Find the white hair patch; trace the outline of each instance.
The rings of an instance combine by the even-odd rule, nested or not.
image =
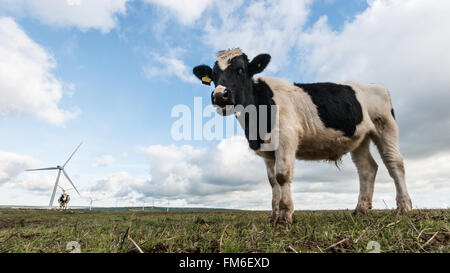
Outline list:
[[[235,57],[240,56],[244,54],[239,48],[233,48],[235,49],[231,49],[220,51],[217,54],[217,62],[221,70],[225,70],[228,66],[229,65],[229,61]]]

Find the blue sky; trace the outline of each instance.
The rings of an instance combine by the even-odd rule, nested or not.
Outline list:
[[[17,22],[32,39],[50,52],[58,63],[54,73],[57,77],[75,85],[75,90],[72,96],[61,100],[61,108],[79,107],[81,111],[79,118],[66,124],[65,129],[41,123],[37,124],[33,118],[11,120],[13,124],[1,124],[11,129],[18,125],[17,131],[23,128],[48,132],[45,138],[51,143],[65,143],[68,137],[73,136],[74,145],[81,139],[85,139],[87,145],[96,139],[95,147],[105,141],[114,141],[101,148],[106,151],[110,145],[126,145],[127,150],[133,145],[170,144],[170,127],[173,120],[170,116],[171,108],[177,104],[193,105],[193,96],[202,96],[206,104],[210,101],[208,89],[198,84],[186,84],[173,75],[168,74],[153,78],[146,77],[143,69],[151,60],[147,55],[153,52],[163,55],[172,48],[183,48],[183,61],[190,68],[203,62],[211,64],[215,61],[215,49],[205,46],[198,37],[202,27],[201,19],[192,26],[184,26],[176,22],[168,21],[163,37],[154,33],[154,25],[160,24],[163,15],[159,14],[157,6],[134,1],[127,4],[127,15],[118,16],[118,27],[105,34],[95,30],[82,31],[73,27],[54,27],[40,24],[38,20],[30,18],[18,18]],[[352,19],[354,15],[367,7],[365,2],[356,0],[338,4],[339,1],[317,1],[311,5],[312,12],[306,27],[310,26],[321,16],[327,15],[333,29],[339,29],[347,21]],[[279,72],[270,74],[282,76],[293,69],[288,65],[281,68]],[[299,71],[292,75],[292,80],[304,78]],[[16,145],[22,146],[23,140]],[[55,139],[57,133],[63,133]]]
[[[118,198],[123,205],[172,199],[172,204],[195,206],[212,206],[265,209],[269,208],[270,188],[266,182],[262,160],[253,158],[239,138],[210,141],[173,141],[170,132],[175,118],[171,117],[171,109],[178,104],[193,106],[194,96],[203,98],[204,105],[209,104],[210,89],[197,82],[191,74],[192,67],[204,63],[211,65],[215,60],[215,51],[231,47],[241,47],[251,57],[263,52],[271,53],[273,60],[265,74],[300,82],[342,80],[380,82],[399,91],[392,94],[394,101],[403,107],[398,112],[406,130],[412,125],[406,118],[422,95],[412,90],[410,100],[402,96],[411,86],[397,79],[418,76],[440,77],[426,64],[407,75],[392,78],[395,73],[404,73],[405,59],[398,55],[397,64],[382,69],[377,65],[384,47],[377,47],[385,34],[391,40],[398,33],[407,32],[405,40],[419,39],[413,25],[405,29],[406,22],[413,22],[423,8],[421,0],[404,7],[397,1],[340,1],[336,0],[278,1],[180,1],[167,2],[155,0],[74,1],[75,5],[69,5],[62,0],[31,1],[23,0],[0,3],[0,16],[8,19],[55,62],[54,68],[43,68],[62,87],[57,91],[63,96],[53,103],[56,113],[68,111],[74,115],[56,122],[50,118],[42,118],[39,108],[32,110],[17,97],[12,102],[18,110],[0,110],[0,152],[4,152],[3,161],[13,166],[44,167],[62,163],[80,141],[85,142],[68,167],[68,172],[85,195],[97,196],[100,205],[113,205]],[[55,174],[28,176],[11,167],[0,178],[0,204],[15,204],[46,205]],[[342,180],[335,186],[326,179],[313,178],[311,183],[298,186],[298,200],[311,191],[310,198],[318,196],[326,200],[313,205],[300,201],[296,208],[345,208],[355,206],[358,182],[352,165],[347,163]],[[212,160],[220,155],[222,145],[229,142],[237,150],[233,157],[247,158],[253,165],[247,168],[258,172],[258,184],[249,178],[239,183],[227,182],[225,177],[210,177],[206,168],[213,168],[206,162],[193,160],[189,154],[197,152]],[[421,139],[411,132],[404,139],[405,155],[419,165],[448,147],[445,140],[437,147],[425,147],[425,152],[414,148]],[[326,172],[334,177],[340,173],[327,165],[299,163],[299,180],[306,177],[306,173]],[[434,192],[418,197],[422,206],[448,206],[448,186],[440,199],[431,198]],[[386,182],[381,184],[385,189],[378,199],[385,198],[395,205],[393,184],[385,173],[380,175]],[[9,100],[29,78],[24,75],[24,80],[0,94]],[[444,80],[428,78],[437,84],[433,88],[437,95],[447,96],[438,89],[448,83]],[[200,181],[195,175],[183,177],[184,169],[202,169]],[[392,50],[422,52],[422,48],[409,48],[406,42]],[[427,26],[439,29],[444,17],[430,22]],[[246,170],[241,165],[230,179],[238,179]],[[335,188],[343,185],[348,177],[352,183],[345,184],[346,192],[336,192]],[[74,197],[73,204],[86,204],[86,199]],[[443,183],[440,168],[437,173],[436,183]],[[384,33],[387,21],[393,29],[391,33]],[[41,181],[48,181],[44,187],[33,186]],[[428,36],[431,45],[439,37]],[[434,62],[423,57],[417,62]],[[173,181],[164,180],[171,176],[178,177]],[[9,44],[3,35],[0,43]],[[265,197],[247,199],[248,195]],[[12,161],[11,153],[20,157]],[[371,23],[370,18],[381,18]],[[438,132],[447,132],[446,126]],[[432,137],[441,140],[438,133]],[[310,185],[324,188],[317,190]]]

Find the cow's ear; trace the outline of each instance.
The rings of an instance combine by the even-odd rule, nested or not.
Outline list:
[[[201,80],[203,84],[208,85],[210,85],[212,80],[212,70],[209,66],[205,65],[201,65],[194,67],[193,72],[195,76]]]
[[[257,56],[250,62],[249,67],[249,72],[251,75],[252,76],[261,72],[266,68],[269,63],[271,59],[271,56],[268,54],[261,54]]]

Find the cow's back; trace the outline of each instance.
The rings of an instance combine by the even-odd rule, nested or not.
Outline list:
[[[390,106],[389,97],[385,89],[377,85],[364,85],[351,82],[340,84],[329,83],[309,84],[294,84],[286,80],[269,77],[260,77],[259,79],[265,81],[273,91],[273,98],[279,109],[279,127],[280,141],[295,136],[299,138],[299,145],[296,158],[308,160],[338,160],[345,154],[357,148],[369,131],[374,129],[372,116],[385,110],[386,106],[377,106],[387,98]]]
[[[387,90],[384,86],[377,84],[364,84],[352,82],[347,82],[343,84],[351,86],[355,91],[360,102],[369,115],[372,122],[378,118],[388,118],[393,117],[393,111],[391,101],[389,94]]]

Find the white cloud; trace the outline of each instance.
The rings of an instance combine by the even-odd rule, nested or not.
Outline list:
[[[225,139],[216,147],[210,149],[204,148],[195,148],[191,146],[184,146],[178,147],[173,145],[169,146],[154,145],[143,149],[150,159],[151,163],[151,184],[149,188],[152,193],[165,196],[184,197],[200,195],[201,196],[219,193],[224,194],[227,192],[253,188],[264,180],[266,174],[257,172],[264,164],[257,157],[254,153],[250,152],[245,138],[236,136],[229,139]],[[246,165],[246,172],[242,172],[242,166]]]
[[[3,185],[5,188],[21,190],[25,190],[26,192],[38,195],[49,196],[49,199],[52,192],[57,175],[56,170],[54,173],[50,172],[45,174],[33,173],[28,173],[21,175],[14,180],[11,180]]]
[[[171,56],[162,56],[153,52],[150,56],[151,62],[143,67],[144,74],[150,79],[161,78],[166,79],[171,76],[175,76],[184,82],[198,84],[198,80],[193,76],[192,72],[192,68],[188,67],[184,62],[184,61],[171,54]]]
[[[29,16],[37,19],[43,23],[52,26],[62,27],[73,26],[85,31],[92,28],[97,29],[104,33],[109,32],[112,28],[116,27],[118,15],[122,15],[126,13],[126,3],[131,0],[38,0],[2,0],[0,3],[0,10],[7,14],[15,16]]]
[[[272,63],[268,68],[269,71],[276,71],[282,66],[290,62],[290,54],[296,43],[306,21],[309,11],[309,7],[313,0],[295,0],[253,1],[249,3],[241,0],[219,0],[209,1],[205,0],[187,1],[175,1],[147,0],[147,2],[156,4],[169,11],[174,19],[188,25],[196,23],[202,42],[214,51],[230,48],[239,47],[251,57],[261,53],[269,53],[273,56]],[[172,68],[179,60],[169,59],[164,62],[172,62]],[[149,70],[150,74],[160,75],[159,70]]]
[[[426,192],[431,193],[436,192],[450,192],[450,154],[446,153],[438,154],[428,158],[412,160],[406,160],[405,164],[407,169],[408,186],[411,190],[424,193]]]
[[[171,146],[154,145],[140,149],[149,157],[151,164],[151,178],[140,178],[126,172],[118,172],[94,179],[93,186],[87,190],[86,196],[93,196],[98,199],[117,199],[129,202],[155,201],[158,205],[166,205],[169,198],[172,206],[175,200],[180,205],[237,208],[263,208],[269,205],[270,187],[265,175],[264,164],[254,153],[249,150],[246,140],[242,137],[234,137],[222,141],[218,146],[211,149],[188,146]],[[245,164],[247,172],[242,173],[242,168]]]
[[[345,26],[342,32],[333,32],[326,22],[326,17],[318,21],[312,31],[302,36],[299,40],[299,48],[308,50],[309,54],[305,55],[307,67],[304,67],[305,72],[309,71],[313,74],[318,73],[316,78],[321,79],[346,80],[350,77],[368,81],[378,81],[390,84],[397,89],[403,90],[411,95],[417,95],[409,92],[420,92],[417,88],[436,80],[441,84],[450,82],[446,72],[450,67],[450,54],[448,50],[450,43],[447,27],[450,23],[450,18],[446,15],[450,7],[450,3],[446,1],[437,1],[433,4],[426,1],[397,1],[377,0],[371,2],[370,7]]]
[[[29,38],[26,34],[13,19],[6,17],[0,17],[0,98],[0,117],[11,116],[16,116],[25,114],[37,116],[40,119],[54,124],[61,125],[66,121],[75,118],[79,111],[68,111],[60,108],[58,104],[62,98],[63,92],[63,84],[52,72],[56,65],[55,61],[52,55],[39,45]]]
[[[198,0],[194,1],[171,1],[147,0],[147,2],[159,5],[161,9],[167,9],[173,15],[169,18],[174,18],[185,24],[197,23],[202,42],[211,48],[213,52],[229,48],[239,47],[252,58],[261,53],[270,53],[273,57],[272,62],[268,69],[270,71],[277,71],[282,64],[286,65],[290,61],[289,54],[296,44],[297,38],[301,32],[308,15],[308,7],[313,0],[304,0],[300,1],[294,0],[254,1],[248,4],[241,0],[225,1],[221,0],[209,1]],[[184,61],[185,50],[175,47],[168,54],[162,55],[154,52],[149,54],[150,63],[143,67],[144,74],[149,78],[160,78],[165,79],[174,75],[184,82],[197,84],[198,80],[192,75],[192,67],[187,66]]]
[[[312,0],[276,0],[274,1],[253,1],[247,6],[243,6],[243,1],[218,1],[215,8],[219,14],[211,14],[207,17],[205,31],[203,38],[203,42],[217,51],[229,48],[239,47],[251,58],[261,53],[268,53],[272,55],[272,62],[268,69],[270,71],[277,71],[281,66],[285,66],[289,63],[291,51],[294,47],[306,21],[309,11],[309,6]]]
[[[135,199],[142,196],[141,189],[148,183],[147,179],[140,178],[136,178],[126,172],[118,172],[109,174],[95,180],[94,185],[83,195],[87,196],[91,196],[96,199],[114,198],[127,199]]]
[[[0,151],[0,186],[8,188],[24,190],[36,194],[47,194],[50,192],[57,175],[48,174],[44,176],[36,173],[24,173],[24,170],[37,165],[38,160],[35,159],[29,156]]]
[[[93,161],[92,165],[94,168],[99,167],[109,167],[113,165],[116,161],[115,157],[114,157],[110,155],[106,155],[99,157],[95,158],[94,163]]]
[[[5,152],[0,151],[0,185],[6,183],[15,181],[18,175],[26,169],[31,167],[32,165],[36,163],[36,160],[31,157],[17,154],[13,153]]]
[[[187,1],[183,0],[172,0],[168,1],[162,0],[144,0],[144,2],[157,5],[164,9],[168,9],[174,18],[180,22],[180,23],[189,25],[195,22],[203,13],[215,0],[191,0]]]

